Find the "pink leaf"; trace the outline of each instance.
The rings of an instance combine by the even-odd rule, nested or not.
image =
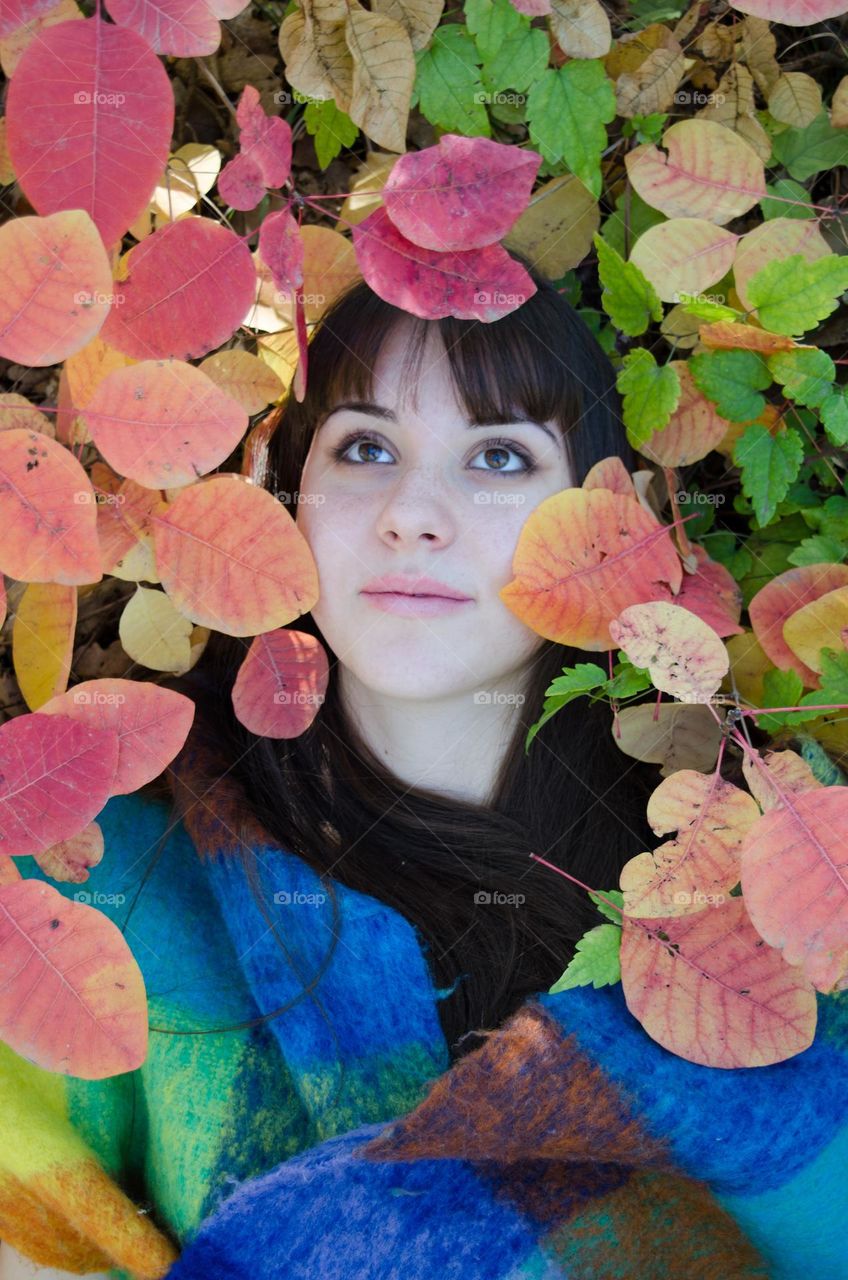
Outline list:
[[[0,10],[0,39],[4,39],[23,26],[34,21],[54,7],[56,0],[4,0]]]
[[[249,247],[236,233],[207,217],[188,217],[161,227],[132,250],[128,259],[128,277],[117,285],[121,300],[112,309],[99,335],[102,340],[138,361],[153,358],[190,360],[218,349],[232,336],[252,307],[256,291],[256,275]]]
[[[382,191],[386,212],[401,234],[420,247],[441,251],[474,249],[493,244],[504,237],[527,206],[542,157],[537,153],[483,138],[445,134],[435,146],[399,156]]]
[[[255,209],[265,195],[266,189],[261,170],[256,161],[243,154],[238,154],[223,167],[218,180],[218,191],[221,197],[230,207],[242,211],[249,211]]]
[[[694,544],[692,550],[698,562],[698,566],[694,572],[684,572],[681,588],[673,603],[685,608],[703,620],[721,637],[743,633],[745,629],[739,623],[742,606],[742,595],[737,583],[725,566],[710,560],[705,548]]]
[[[119,743],[116,731],[79,723],[66,715],[48,716],[39,712],[20,715],[0,726],[0,756],[3,766],[0,776],[0,846],[5,854],[21,857],[43,851],[83,830],[100,811],[110,795],[118,761]]]
[[[467,251],[440,252],[415,245],[398,231],[384,207],[380,206],[352,229],[353,244],[362,274],[373,290],[386,301],[415,315],[431,319],[449,315],[490,322],[515,310],[536,292],[536,286],[525,269],[498,243]]]
[[[266,187],[276,189],[282,186],[290,175],[292,156],[292,131],[289,123],[278,116],[268,116],[261,106],[259,91],[252,85],[246,85],[238,104],[236,113],[240,131],[240,151],[258,166]]]
[[[183,694],[146,682],[117,678],[100,678],[81,682],[41,706],[36,714],[67,719],[104,731],[114,732],[117,736],[118,754],[109,795],[128,794],[156,778],[176,756],[185,744],[195,713],[194,701]]]
[[[108,9],[117,24],[135,31],[147,41],[156,53],[185,57],[203,56],[215,53],[221,43],[221,30],[218,20],[205,0],[133,0],[108,0]]]
[[[328,661],[326,651],[315,636],[287,629],[279,629],[255,637],[237,675],[232,691],[232,703],[239,721],[257,736],[287,739],[297,737],[309,727],[322,705],[328,681]]]
[[[167,163],[174,120],[174,97],[168,74],[146,40],[135,32],[94,17],[45,27],[24,52],[12,78],[6,101],[7,142],[10,160],[21,188],[35,210],[42,215],[69,209],[84,209],[95,223],[107,248],[114,246],[147,205]]]
[[[304,247],[298,224],[289,211],[285,209],[273,212],[264,218],[260,228],[258,249],[260,257],[267,267],[277,288],[285,294],[289,294],[304,283]]]

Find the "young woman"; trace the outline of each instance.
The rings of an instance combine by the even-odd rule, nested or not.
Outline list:
[[[320,1179],[330,1143],[413,1110],[438,1076],[482,1059],[489,1035],[558,979],[585,931],[603,919],[583,890],[528,857],[532,850],[594,888],[616,888],[623,863],[655,842],[644,809],[659,774],[618,751],[608,709],[580,699],[547,722],[526,753],[523,745],[553,678],[588,655],[548,641],[524,626],[500,600],[522,523],[543,499],[582,480],[596,461],[614,454],[636,469],[620,417],[611,364],[579,315],[541,274],[532,272],[538,290],[513,313],[489,325],[451,318],[425,323],[383,302],[361,281],[332,304],[310,342],[307,396],[285,401],[260,481],[286,503],[319,568],[320,599],[291,629],[318,636],[330,661],[326,698],[308,729],[295,740],[259,739],[237,722],[229,694],[250,640],[214,634],[196,669],[167,683],[194,698],[198,712],[187,747],[162,780],[136,797],[113,797],[103,812],[107,867],[92,871],[91,888],[131,885],[127,904],[103,907],[126,932],[143,971],[151,1005],[151,1055],[141,1069],[111,1082],[75,1082],[68,1110],[96,1156],[110,1138],[91,1116],[108,1092],[126,1161],[110,1150],[103,1166],[180,1249],[208,1218],[214,1229],[175,1266],[178,1277],[288,1275],[264,1228],[292,1215],[285,1199],[270,1201],[240,1266],[213,1234],[222,1196],[237,1220],[245,1199],[228,1191],[279,1168],[289,1166],[323,1213],[334,1200]],[[674,1063],[690,1097],[706,1077],[738,1077],[737,1097],[759,1072],[715,1072],[682,1063],[651,1041],[615,996],[619,1029],[590,1014],[586,1031],[635,1045],[633,1090]],[[389,1260],[354,1263],[352,1237],[329,1239],[336,1260],[303,1263],[296,1275],[389,1278]],[[693,1206],[655,1188],[663,1213],[696,1256],[712,1249],[714,1218],[692,1231]],[[101,1231],[97,1248],[126,1267],[109,1276],[166,1275],[166,1263],[120,1249]],[[615,1272],[635,1280],[663,1274],[663,1245],[647,1243],[638,1261]],[[747,1239],[730,1231],[723,1243],[739,1278],[759,1275]],[[791,1072],[782,1075],[786,1103],[810,1125],[801,1080],[790,1090]],[[412,1211],[422,1191],[395,1187],[390,1204]],[[621,1114],[608,1108],[600,1121],[603,1132],[631,1132]],[[709,1166],[717,1150],[713,1134],[688,1163]],[[714,1258],[686,1276],[732,1274]],[[502,1273],[463,1265],[465,1278],[492,1280]],[[819,1148],[844,1111],[820,1121]],[[301,1175],[299,1161],[315,1153],[319,1165]],[[545,1275],[607,1274],[573,1267]],[[15,1218],[0,1199],[0,1224]],[[736,1168],[728,1187],[748,1186]],[[762,1124],[759,1145],[775,1145]]]

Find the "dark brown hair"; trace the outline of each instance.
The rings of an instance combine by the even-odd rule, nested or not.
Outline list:
[[[538,719],[546,691],[565,666],[607,658],[546,641],[532,662],[523,705],[516,706],[514,734],[502,764],[491,807],[476,805],[401,783],[368,748],[339,701],[335,658],[309,613],[288,625],[321,638],[331,665],[326,700],[309,728],[294,740],[259,739],[236,720],[229,693],[251,640],[214,633],[198,665],[187,675],[161,682],[190,695],[197,702],[196,733],[210,734],[229,778],[243,788],[246,810],[281,845],[302,858],[332,885],[332,878],[391,905],[416,927],[437,987],[453,990],[437,1004],[452,1061],[477,1045],[474,1029],[495,1029],[527,996],[545,991],[559,978],[583,933],[603,919],[585,891],[529,858],[532,850],[596,889],[618,888],[620,867],[653,841],[644,812],[647,796],[660,780],[657,769],[626,757],[614,743],[609,706],[579,699],[551,717],[525,753],[527,728]],[[512,313],[490,324],[452,318],[424,322],[384,301],[362,280],[351,287],[328,309],[309,343],[307,395],[301,404],[291,394],[281,407],[262,482],[294,513],[301,472],[315,428],[340,398],[370,398],[372,369],[384,341],[399,320],[413,321],[408,360],[419,361],[428,329],[438,327],[457,394],[472,422],[520,415],[560,423],[577,484],[597,460],[616,454],[631,472],[640,465],[626,439],[612,365],[581,316],[523,255],[514,254],[535,280],[537,291]],[[180,816],[195,800],[176,787],[172,813]],[[256,887],[250,841],[245,840],[239,852]],[[505,901],[475,902],[479,890],[504,895]]]

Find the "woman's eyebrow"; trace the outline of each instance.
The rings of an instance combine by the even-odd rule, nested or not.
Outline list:
[[[347,401],[335,404],[326,416],[344,410],[358,412],[397,424],[397,416],[392,409],[369,401]],[[494,418],[489,421],[465,424],[468,430],[486,429],[497,426],[516,425],[534,425],[542,430],[559,445],[562,441],[547,424],[534,419],[517,418],[503,416]]]

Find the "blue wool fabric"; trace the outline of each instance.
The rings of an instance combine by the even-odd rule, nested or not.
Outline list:
[[[55,884],[69,898],[82,891],[122,928],[145,976],[151,1024],[149,1059],[136,1071],[101,1082],[64,1079],[67,1117],[111,1179],[182,1254],[166,1271],[152,1260],[146,1272],[104,1228],[96,1238],[118,1278],[171,1276],[174,1280],[460,1280],[691,1280],[848,1278],[848,992],[819,998],[815,1041],[804,1053],[768,1067],[719,1070],[685,1061],[658,1045],[627,1010],[621,985],[538,994],[453,1067],[438,1018],[438,999],[419,934],[397,911],[334,880],[332,889],[298,857],[260,839],[253,845],[264,911],[233,852],[233,833],[214,808],[189,832],[180,822],[156,862],[152,852],[169,806],[148,796],[113,796],[99,816],[107,853],[84,885]],[[284,1008],[263,1024],[207,1035],[168,1035],[243,1023]],[[22,875],[47,879],[32,859],[19,859]],[[22,1221],[17,1246],[34,1255]],[[0,1223],[15,1218],[0,1194]]]

